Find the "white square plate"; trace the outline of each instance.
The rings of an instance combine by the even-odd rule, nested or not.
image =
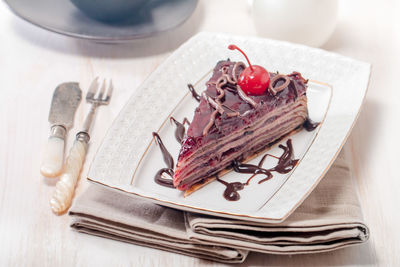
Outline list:
[[[282,221],[294,211],[318,183],[335,159],[346,139],[357,117],[365,95],[369,79],[371,65],[321,50],[273,40],[208,33],[200,33],[189,40],[172,54],[142,85],[121,112],[108,132],[91,166],[88,176],[89,180],[111,188],[120,190],[131,195],[146,198],[156,203],[174,208],[196,212],[245,220],[275,223]],[[188,94],[186,84],[198,81],[196,90],[200,93],[204,88],[204,83],[209,77],[204,75],[220,60],[230,58],[235,61],[244,59],[226,48],[231,42],[245,50],[253,63],[264,66],[271,71],[279,70],[280,73],[301,72],[304,77],[325,82],[323,83],[310,81],[307,93],[309,102],[309,113],[313,120],[323,122],[314,132],[301,131],[291,136],[296,158],[301,159],[293,171],[285,175],[275,175],[272,179],[261,184],[256,183],[260,178],[255,177],[250,184],[240,191],[241,199],[233,202],[225,200],[222,195],[225,187],[220,182],[214,182],[185,198],[179,190],[162,187],[155,183],[153,178],[158,169],[165,167],[159,149],[152,140],[152,131],[158,131],[166,146],[176,160],[180,147],[174,138],[174,127],[166,122],[171,115],[181,121],[185,116],[190,120],[198,103]],[[236,181],[245,182],[249,176],[232,172],[221,178],[230,182]],[[275,146],[268,152],[275,155],[281,155],[281,149]],[[264,166],[275,163],[270,158]],[[259,162],[257,157],[252,163]]]

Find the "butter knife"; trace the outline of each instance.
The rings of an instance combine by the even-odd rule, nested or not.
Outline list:
[[[43,176],[50,177],[56,177],[61,173],[63,164],[65,142],[65,138],[69,129],[72,127],[75,113],[77,108],[78,107],[82,97],[82,93],[78,83],[74,82],[67,82],[59,85],[55,90],[53,96],[48,119],[51,125],[50,135],[44,152],[40,171]]]

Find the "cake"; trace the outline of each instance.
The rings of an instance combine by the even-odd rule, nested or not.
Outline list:
[[[202,92],[199,104],[195,111],[194,116],[185,136],[181,143],[181,147],[173,179],[173,184],[176,188],[186,191],[204,183],[223,171],[232,167],[233,161],[243,161],[264,150],[273,143],[302,126],[308,116],[306,95],[307,81],[297,71],[287,75],[269,72],[255,67],[262,67],[249,64],[251,69],[241,62],[233,62],[228,59],[218,62],[213,71],[212,76],[206,84],[206,90]],[[247,76],[254,73],[256,78]]]

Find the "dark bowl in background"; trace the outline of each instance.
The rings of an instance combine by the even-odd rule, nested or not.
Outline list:
[[[129,19],[136,14],[141,5],[152,0],[70,0],[78,9],[91,18],[99,21],[112,23],[115,22],[120,22]]]

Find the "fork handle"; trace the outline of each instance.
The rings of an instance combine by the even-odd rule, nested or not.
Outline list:
[[[43,176],[48,177],[56,177],[61,173],[63,164],[64,154],[64,148],[65,144],[64,140],[66,133],[66,129],[62,126],[56,125],[51,128],[51,132],[47,143],[44,152],[41,165],[40,171]]]
[[[72,200],[75,190],[86,155],[88,145],[89,137],[87,133],[78,133],[77,136],[67,158],[65,169],[64,173],[61,175],[60,179],[57,183],[55,193],[50,201],[50,205],[54,213],[61,214],[68,210],[72,202]]]

